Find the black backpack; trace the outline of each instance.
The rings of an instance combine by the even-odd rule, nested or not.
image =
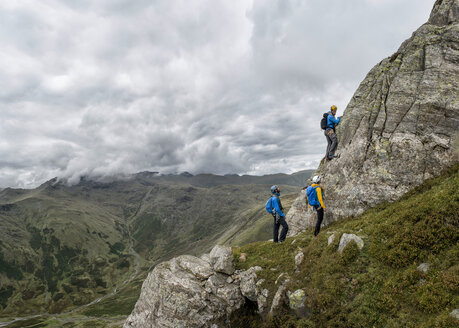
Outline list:
[[[321,129],[324,130],[327,128],[327,121],[329,113],[324,113],[320,123]]]

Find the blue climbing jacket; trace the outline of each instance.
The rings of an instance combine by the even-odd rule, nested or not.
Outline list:
[[[313,186],[308,186],[306,190],[309,205],[314,206],[320,206],[320,203],[317,196],[317,192],[316,189],[320,186],[311,187]]]
[[[273,214],[273,210],[275,210],[275,213],[278,213],[281,217],[285,217],[279,205],[279,203],[278,196],[277,198],[274,194],[267,202],[265,206],[265,210],[266,209],[268,213]]]
[[[341,117],[336,118],[332,115],[331,111],[327,112],[329,113],[327,120],[327,128],[331,128],[334,129],[336,125],[338,125],[341,119]]]

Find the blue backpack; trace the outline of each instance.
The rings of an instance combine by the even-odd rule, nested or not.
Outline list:
[[[317,191],[315,190],[320,186],[311,187],[313,186],[308,186],[306,190],[309,205],[313,206],[317,206],[320,205],[317,195]]]
[[[271,214],[272,214],[274,208],[272,204],[272,198],[274,197],[270,197],[267,202],[265,206],[266,211]]]

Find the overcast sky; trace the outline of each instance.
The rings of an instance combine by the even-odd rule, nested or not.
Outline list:
[[[332,104],[336,104],[341,115],[360,82],[374,65],[397,50],[400,44],[428,19],[435,0],[149,0],[61,0],[0,0],[0,187],[34,187],[56,176],[78,181],[80,176],[100,176],[143,171],[210,173],[262,174],[280,172],[288,173],[317,166],[325,151],[326,140],[320,129],[320,117]]]

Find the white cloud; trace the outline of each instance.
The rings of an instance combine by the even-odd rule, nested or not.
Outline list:
[[[311,1],[306,0],[228,1],[203,0],[195,1],[175,0],[145,1],[109,0],[103,1],[5,0],[0,2],[0,115],[0,187],[13,186],[31,187],[55,176],[65,177],[77,182],[81,175],[107,175],[148,170],[171,172],[252,173],[288,172],[315,167],[324,154],[325,140],[319,127],[320,116],[332,103],[337,105],[341,114],[360,81],[374,64],[395,52],[400,43],[428,18],[433,0],[386,1],[366,0],[341,1],[337,0]]]

